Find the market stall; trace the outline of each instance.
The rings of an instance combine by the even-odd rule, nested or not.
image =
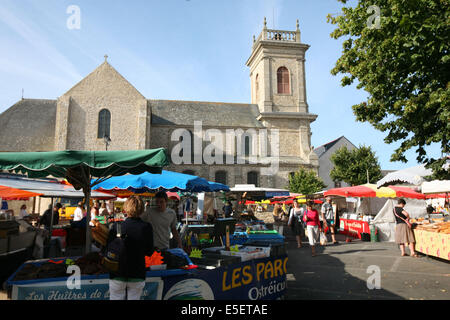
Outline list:
[[[385,221],[380,218],[380,213],[381,211],[386,212],[391,219],[389,211],[385,208],[388,204],[392,205],[392,201],[385,201],[384,205],[380,212],[377,211],[373,212],[367,212],[371,206],[369,201],[361,201],[361,198],[367,199],[376,198],[401,198],[420,199],[424,205],[423,209],[425,209],[425,195],[417,192],[410,188],[406,187],[393,186],[377,188],[375,184],[363,184],[365,185],[331,189],[324,192],[324,196],[337,196],[349,198],[358,198],[359,205],[356,211],[354,214],[346,214],[340,217],[339,233],[361,239],[365,236],[364,240],[370,240],[369,236],[374,232],[378,233],[378,229],[370,226],[375,226],[375,223],[388,223],[391,228],[393,220]],[[364,203],[366,213],[358,209],[361,208],[361,203]]]
[[[448,204],[450,189],[450,180],[434,180],[436,181],[423,182],[421,186],[422,193],[426,194],[427,198],[429,197],[436,196],[443,197],[444,205],[441,212],[427,216],[427,219],[415,219],[411,222],[418,224],[416,228],[413,230],[416,242],[415,250],[419,252],[446,260],[450,260],[450,220]]]
[[[211,266],[207,268],[194,265],[190,258],[179,249],[168,249],[171,258],[163,259],[164,265],[156,265],[146,273],[146,283],[141,300],[270,300],[280,298],[285,293],[286,287],[287,257],[281,254],[260,258],[251,258],[242,261],[241,257],[228,256],[228,263],[217,267]],[[8,280],[8,293],[12,300],[109,300],[109,275],[103,272],[98,264],[98,257],[90,253],[90,256],[27,262],[20,267]],[[73,289],[67,285],[69,278],[68,267],[73,264],[82,266],[81,289]],[[27,280],[26,276],[33,272],[43,276],[40,278]],[[205,255],[214,261],[218,255],[213,252]]]
[[[156,173],[161,173],[163,167],[169,164],[167,152],[164,148],[130,151],[67,151],[45,152],[0,152],[0,170],[7,170],[11,172],[21,173],[25,173],[31,178],[41,178],[49,176],[66,179],[77,190],[82,190],[87,204],[87,212],[86,221],[90,223],[90,200],[92,187],[99,183],[112,177],[129,173],[138,174],[145,172]],[[91,235],[89,223],[86,223],[86,241],[85,248],[86,252],[91,252]]]

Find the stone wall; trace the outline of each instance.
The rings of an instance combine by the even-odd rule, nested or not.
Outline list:
[[[0,116],[0,152],[14,152],[37,151],[53,151],[54,145],[55,118],[56,116],[56,100],[28,99],[23,99],[5,111]]]
[[[146,99],[133,87],[113,68],[108,63],[104,63],[65,94],[58,99],[58,111],[62,116],[58,117],[56,135],[57,139],[56,146],[58,150],[105,150],[106,148],[103,138],[98,138],[98,130],[99,112],[103,109],[109,109],[111,116],[110,137],[111,141],[108,150],[129,150],[144,149],[147,145],[148,134],[147,127],[150,123],[149,112]]]

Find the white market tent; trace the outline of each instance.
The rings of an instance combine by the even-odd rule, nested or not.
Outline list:
[[[377,227],[378,231],[378,236],[380,241],[387,241],[391,242],[395,241],[395,217],[393,211],[393,209],[397,203],[396,199],[388,199],[385,204],[382,208],[378,213],[372,222]],[[417,218],[426,216],[426,210],[427,204],[425,200],[417,199],[412,199],[408,198],[405,205],[404,209],[410,214],[411,218],[417,219]]]
[[[388,174],[377,182],[377,186],[378,188],[383,186],[399,184],[406,184],[418,186],[425,182],[424,177],[432,175],[432,170],[425,168],[425,164],[416,166],[392,172]]]
[[[238,193],[236,192],[260,193],[258,192],[265,193],[268,197],[281,196],[289,196],[290,194],[289,190],[283,189],[267,188],[257,187],[253,184],[237,184],[232,188],[230,188],[230,192],[233,192]]]
[[[427,194],[446,193],[450,193],[450,180],[436,180],[428,182],[423,182],[421,187],[422,189],[422,193]]]

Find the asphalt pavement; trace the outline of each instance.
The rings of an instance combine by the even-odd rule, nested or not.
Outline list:
[[[336,236],[339,244],[316,247],[317,256],[311,257],[311,249],[305,237],[302,248],[298,248],[294,237],[288,229],[285,234],[288,244],[287,293],[285,297],[288,300],[338,299],[353,300],[368,300],[372,299],[393,300],[450,300],[450,262],[422,255],[418,258],[408,256],[402,257],[398,245],[390,242],[364,242],[360,240],[354,240],[349,243],[345,243],[345,236],[340,235]]]

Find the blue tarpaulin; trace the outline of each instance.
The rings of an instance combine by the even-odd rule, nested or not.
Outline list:
[[[229,187],[220,183],[212,182],[200,177],[181,173],[163,170],[161,174],[152,174],[147,172],[137,175],[128,175],[113,177],[97,185],[92,189],[97,190],[101,189],[106,191],[113,190],[128,190],[136,193],[153,192],[158,190],[162,190],[175,192],[179,191],[188,192],[203,192],[230,191]]]

